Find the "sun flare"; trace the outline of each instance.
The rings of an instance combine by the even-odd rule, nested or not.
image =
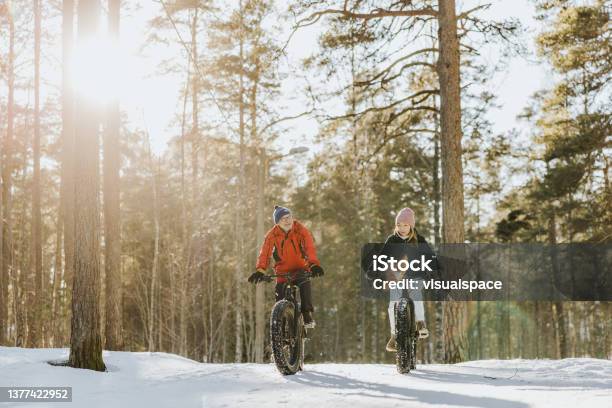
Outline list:
[[[75,46],[74,53],[70,66],[73,88],[76,93],[81,96],[102,104],[120,97],[120,91],[124,83],[121,67],[125,65],[125,55],[117,41],[113,41],[106,33],[100,33],[83,41],[79,41]]]

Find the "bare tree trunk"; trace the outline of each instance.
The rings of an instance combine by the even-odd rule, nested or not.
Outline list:
[[[159,242],[162,238],[158,236],[158,269],[159,281],[156,294],[157,298],[157,308],[156,312],[157,320],[157,330],[156,334],[157,338],[156,342],[157,346],[157,350],[164,351],[163,346],[163,332],[165,328],[164,325],[164,316],[163,309],[164,311],[162,296],[164,284],[163,273],[163,268],[160,268],[159,253]],[[158,165],[158,174],[161,172]],[[158,199],[159,202],[159,196]]]
[[[61,318],[59,312],[58,312],[60,296],[60,288],[62,277],[62,251],[63,229],[63,213],[62,215],[61,204],[58,209],[58,215],[56,227],[57,228],[56,235],[55,256],[54,263],[52,289],[50,329],[50,341],[51,347],[57,347],[61,345],[60,338],[60,324]]]
[[[374,326],[371,335],[372,350],[370,362],[378,362],[380,353],[379,350],[379,341],[380,337],[379,328],[380,315],[378,307],[378,303],[374,302],[372,306],[372,323]],[[423,347],[420,348],[422,358],[424,356],[423,351]]]
[[[568,346],[566,325],[566,321],[564,311],[564,304],[561,300],[553,303],[554,318],[554,322],[558,340],[558,349],[557,358],[567,358],[569,354],[568,351]]]
[[[3,248],[4,236],[3,232],[4,228],[3,215],[3,192],[2,179],[1,175],[3,171],[3,152],[0,150],[0,345],[4,345],[7,335],[8,309],[8,285],[9,281],[8,276],[5,276],[4,271],[4,267]]]
[[[434,147],[433,170],[433,189],[434,223],[434,242],[437,247],[441,241],[440,226],[440,205],[441,201],[440,180],[439,174],[440,160],[440,136],[439,117],[437,111],[434,115],[434,125],[435,129],[434,136]],[[434,106],[438,108],[437,98],[434,97]]]
[[[264,240],[264,210],[265,188],[265,180],[267,161],[266,155],[262,140],[258,137],[257,118],[257,90],[258,82],[254,82],[251,94],[251,137],[253,141],[257,141],[260,147],[259,152],[259,161],[257,183],[258,181],[257,194],[257,211],[256,226],[257,248],[261,248]],[[254,354],[254,362],[263,364],[264,352],[265,329],[266,325],[264,317],[264,300],[265,298],[264,285],[256,285],[255,290],[255,331]],[[258,81],[258,74],[254,80]]]
[[[20,347],[27,347],[28,325],[29,310],[30,306],[28,302],[28,292],[31,288],[31,284],[28,280],[30,277],[30,257],[28,251],[30,247],[27,221],[30,217],[30,200],[14,201],[15,206],[14,213],[20,215],[15,225],[19,233],[13,236],[13,254],[14,258],[12,271],[14,288],[16,288],[16,292],[14,295],[14,309],[13,314],[15,317],[15,346]],[[28,153],[27,144],[23,143],[21,146],[21,157],[18,157],[17,151],[14,152],[15,163],[19,162],[24,163],[27,161]],[[20,174],[15,174],[16,186],[18,178],[22,183],[27,179],[28,170],[27,166],[21,166],[20,170]]]
[[[497,319],[496,324],[497,346],[497,358],[502,359],[506,358],[505,353],[505,346],[506,338],[504,334],[504,324],[505,306],[502,300],[496,303]]]
[[[255,363],[263,363],[264,355],[265,323],[264,318],[264,300],[265,298],[264,285],[256,285],[255,300],[255,330]],[[263,245],[264,237],[264,209],[265,187],[265,180],[267,161],[265,155],[265,150],[261,146],[260,153],[260,161],[258,171],[257,206],[256,233],[257,237],[257,247],[259,248]]]
[[[436,330],[435,349],[434,353],[436,362],[443,362],[445,354],[444,329],[444,302],[438,300],[435,304],[435,318]]]
[[[534,339],[534,348],[532,358],[537,358],[541,357],[541,350],[540,343],[544,333],[541,327],[541,321],[540,302],[535,300],[533,304],[534,310],[533,308],[534,314],[533,318],[534,324],[534,331],[533,335]]]
[[[29,300],[30,310],[28,321],[28,347],[41,347],[42,326],[42,304],[43,300],[42,291],[42,254],[41,231],[40,150],[40,53],[41,31],[41,7],[40,0],[34,0],[34,72],[34,121],[33,154],[33,175],[32,198],[32,230],[31,235],[32,265],[31,277],[29,281],[34,290],[30,292]]]
[[[254,300],[253,291],[249,290],[245,290],[246,301],[243,305],[245,312],[246,322],[243,326],[243,337],[245,344],[245,349],[246,361],[254,361],[254,338],[253,334],[255,333],[255,319],[253,314],[254,312]],[[248,256],[245,252],[245,256],[249,257]]]
[[[245,63],[244,56],[243,19],[243,5],[242,0],[240,0],[239,7],[240,20],[239,49],[239,59],[240,63],[239,67],[240,71],[239,76],[239,110],[240,156],[239,179],[238,198],[237,203],[244,198],[244,168],[245,154],[244,150],[245,134],[244,78],[243,71]],[[241,284],[243,277],[244,250],[243,235],[238,230],[236,224],[237,246],[238,246],[235,276],[235,288],[237,296],[235,302],[235,355],[234,362],[242,362],[242,350],[243,346],[242,337],[242,315]],[[239,211],[237,211],[236,218],[237,223]]]
[[[63,302],[64,306],[70,304],[72,283],[73,283],[75,263],[75,244],[74,239],[76,226],[74,209],[75,195],[74,145],[75,141],[74,126],[74,101],[71,80],[70,62],[73,54],[73,40],[74,0],[63,0],[62,23],[62,103],[61,168],[60,205],[63,216],[64,246],[64,269],[63,278],[66,285]],[[62,330],[66,334],[69,330]]]
[[[123,349],[122,298],[121,253],[120,223],[120,116],[119,101],[116,97],[108,104],[106,127],[104,137],[104,161],[103,165],[104,201],[105,276],[105,348],[109,350],[119,350]],[[119,42],[120,6],[120,0],[109,0],[109,31],[114,42]]]
[[[7,132],[3,141],[2,194],[2,269],[0,272],[0,280],[3,284],[0,287],[0,344],[6,343],[6,329],[8,326],[8,287],[9,277],[13,272],[12,211],[12,195],[11,191],[13,166],[14,98],[14,78],[15,80],[14,65],[15,55],[14,51],[15,39],[15,30],[13,16],[12,12],[13,8],[12,1],[8,0],[6,5],[9,30],[9,53],[6,67],[8,78],[7,123]]]
[[[342,331],[342,320],[339,312],[335,312],[335,322],[336,328],[334,338],[334,355],[336,358],[340,358],[340,353],[342,352],[340,347],[341,343],[340,342]],[[336,311],[340,310],[339,306],[337,303],[333,306]],[[343,356],[346,354],[344,352]]]
[[[439,117],[436,111],[434,114],[434,125],[435,129],[434,138],[433,180],[434,224],[434,242],[437,247],[441,243],[440,226],[440,209],[441,197],[439,172],[440,158],[440,138]],[[440,301],[435,301],[435,361],[440,362],[444,361],[444,332],[443,328],[444,320],[444,303]],[[437,99],[434,95],[434,106],[438,107]]]
[[[557,301],[553,303],[553,311],[554,325],[556,337],[558,340],[557,358],[564,358],[568,356],[567,332],[564,314],[563,301]],[[548,240],[551,247],[553,277],[558,276],[558,262],[556,252],[557,235],[556,232],[556,219],[554,209],[551,212],[549,219],[548,232]]]
[[[192,52],[192,61],[194,74],[192,78],[192,131],[191,129],[192,147],[191,156],[192,162],[192,178],[193,184],[192,197],[194,201],[193,206],[197,205],[196,201],[197,197],[195,185],[198,179],[198,156],[200,147],[199,142],[199,120],[198,116],[199,106],[198,102],[199,86],[199,79],[197,63],[198,63],[198,59],[197,38],[198,8],[195,8],[191,26]]]
[[[192,224],[195,229],[192,235],[198,235],[197,241],[201,244],[206,242],[201,225],[201,217],[203,214],[201,203],[201,199],[198,193],[199,190],[198,183],[201,178],[199,174],[199,158],[201,146],[199,120],[199,87],[200,89],[198,70],[198,45],[197,38],[199,9],[195,7],[191,28],[192,52],[192,61],[194,74],[192,80],[192,152],[192,199],[193,203],[192,208]],[[195,293],[193,306],[194,310],[194,350],[197,360],[201,361],[204,353],[202,349],[204,337],[203,293],[203,282],[204,277],[203,262],[203,245],[196,246],[192,238],[192,268],[194,281],[193,286]]]
[[[220,323],[215,328],[214,317],[213,303],[214,305],[213,295],[215,292],[215,269],[214,271],[215,263],[215,247],[211,244],[209,254],[209,267],[207,291],[208,311],[207,309],[208,323],[208,334],[209,338],[207,354],[207,362],[213,362],[217,346],[216,341],[216,333],[223,324],[227,311],[224,310]]]
[[[14,214],[20,214],[14,227],[19,232],[12,237],[14,259],[12,270],[12,282],[15,289],[13,296],[13,312],[15,328],[15,346],[20,347],[27,347],[27,315],[29,307],[27,300],[28,281],[29,275],[28,236],[27,230],[28,226],[26,219],[30,218],[28,213],[30,201],[21,200],[15,202]],[[27,149],[26,144],[22,144],[22,162],[25,162],[27,157]],[[27,166],[21,166],[21,171],[20,180],[26,180]],[[14,156],[16,163],[19,159],[16,150]]]
[[[171,353],[176,354],[177,350],[177,318],[176,320],[177,312],[177,289],[176,278],[177,274],[176,265],[176,260],[173,254],[169,256],[167,268],[169,274],[168,279],[170,295],[169,306],[170,319],[169,326],[170,333],[169,338],[170,343],[168,349]]]
[[[441,103],[440,109],[442,169],[443,234],[444,243],[464,243],[464,205],[462,163],[461,159],[462,153],[461,141],[462,137],[461,122],[460,76],[459,69],[460,64],[459,45],[457,34],[457,21],[455,9],[455,0],[439,1],[439,39],[440,48],[437,69],[439,74]]]
[[[367,325],[366,327],[367,304],[364,298],[360,298],[360,324],[359,322],[360,327],[360,352],[361,362],[363,363],[367,362]]]
[[[180,283],[179,338],[179,354],[186,357],[187,349],[187,283],[189,259],[189,239],[187,233],[186,185],[185,184],[185,136],[186,108],[190,75],[188,74],[185,90],[183,104],[180,147],[181,145],[181,233],[182,245],[180,269]]]
[[[72,301],[71,347],[69,361],[69,366],[104,371],[105,367],[102,357],[102,340],[100,322],[100,256],[99,169],[99,119],[96,104],[91,100],[92,95],[79,95],[76,106],[78,111],[75,129],[77,136],[75,142],[75,213],[76,220],[75,243],[76,257]],[[78,6],[78,38],[82,41],[95,34],[100,11],[99,0],[80,0]]]
[[[149,327],[148,351],[151,352],[155,350],[154,320],[156,320],[157,300],[158,283],[159,245],[160,228],[159,219],[159,199],[157,174],[151,153],[149,153],[150,157],[150,166],[152,179],[153,195],[154,229],[154,252],[152,270],[152,275],[150,289]]]
[[[445,243],[464,243],[464,222],[463,181],[461,155],[462,155],[461,140],[462,136],[461,123],[460,75],[459,70],[460,65],[459,42],[457,34],[457,20],[455,6],[455,0],[439,1],[438,17],[439,27],[439,57],[437,68],[440,84],[441,110],[441,139],[442,173],[443,231],[443,239]],[[459,302],[447,301],[445,305],[445,362],[458,362],[462,360],[466,350],[465,329],[465,304]]]
[[[22,261],[12,269],[14,293],[13,295],[14,299],[15,334],[15,347],[27,347],[27,312],[28,306],[25,301],[26,295],[27,276],[26,278],[27,265],[25,259],[27,257],[22,257]],[[19,223],[20,227],[20,236],[25,236],[25,224],[23,221]],[[25,249],[25,245],[22,240],[16,241],[19,252],[23,249]]]

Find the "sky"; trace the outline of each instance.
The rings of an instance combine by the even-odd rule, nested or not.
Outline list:
[[[185,73],[160,74],[158,66],[164,60],[185,60],[185,51],[177,42],[176,34],[171,30],[166,33],[168,39],[173,40],[167,45],[154,44],[147,40],[150,33],[149,21],[156,16],[163,16],[161,5],[157,0],[139,0],[135,2],[123,2],[121,21],[121,40],[119,49],[120,81],[97,81],[89,85],[94,91],[102,94],[118,92],[122,109],[126,115],[132,128],[144,129],[149,132],[153,149],[158,155],[165,151],[167,142],[177,133],[178,126],[173,121],[181,110],[180,91],[185,79]],[[530,97],[535,91],[551,86],[551,77],[544,66],[534,63],[535,57],[524,58],[516,56],[508,60],[505,69],[490,81],[501,107],[488,113],[495,134],[504,133],[522,124],[516,122],[516,117],[527,104]],[[291,116],[309,109],[308,100],[300,91],[306,85],[300,63],[302,59],[316,52],[318,28],[301,29],[293,36],[286,49],[287,54],[285,67],[291,68],[282,84],[282,94],[276,104],[283,107],[282,115]],[[306,146],[310,148],[309,152],[291,160],[305,163],[321,146],[314,142],[320,125],[314,118],[303,117],[287,124],[287,131],[271,147],[280,153],[287,152],[291,147]],[[540,30],[533,18],[534,10],[531,0],[495,0],[485,16],[517,18],[527,30],[526,45],[533,50],[533,37]],[[61,72],[58,65],[61,60],[61,40],[51,44],[43,44],[43,101],[46,94],[60,92]],[[106,61],[117,54],[112,54],[106,44],[95,44],[90,48],[99,52],[84,52],[80,57],[80,69],[93,70],[101,74],[109,69]],[[492,64],[499,60],[499,51],[495,45],[480,49],[481,57]],[[56,18],[44,20],[43,27],[50,32],[61,32],[61,17],[56,13]],[[483,2],[479,0],[458,0],[458,13]],[[288,34],[287,29],[278,40],[284,43]],[[30,101],[33,97],[29,94],[16,96]],[[21,60],[29,58],[29,51],[25,50]],[[218,116],[214,108],[208,113]],[[112,90],[114,82],[119,84]],[[31,47],[32,37],[27,45]],[[24,71],[23,76],[31,75]],[[186,31],[183,36],[188,39]]]
[[[185,80],[185,74],[158,75],[155,68],[162,60],[170,58],[185,58],[185,48],[178,44],[172,44],[163,47],[153,46],[147,48],[142,52],[137,51],[147,39],[148,21],[154,16],[164,12],[159,3],[155,1],[140,1],[141,8],[125,14],[122,18],[122,37],[126,39],[123,47],[131,62],[126,63],[131,78],[128,82],[128,88],[124,89],[125,96],[122,101],[122,105],[128,116],[144,118],[140,126],[145,123],[150,133],[154,149],[158,153],[162,153],[173,132],[167,127],[182,109],[182,101],[179,96]],[[301,119],[293,122],[290,131],[279,142],[278,152],[286,152],[292,147],[307,145],[312,148],[312,140],[318,129],[316,120]],[[310,55],[317,43],[316,35],[310,30],[304,30],[296,33],[286,50],[288,63],[294,69],[300,66],[300,60]],[[283,116],[294,116],[308,109],[305,105],[305,98],[294,98],[299,88],[304,86],[304,82],[290,76],[282,84],[282,92],[284,96],[277,104],[286,108],[282,112]],[[168,31],[166,37],[174,41],[178,41],[178,35],[173,31]],[[184,40],[189,40],[189,33],[184,30],[181,34]],[[219,115],[218,109],[213,109],[215,115]],[[203,48],[199,52],[206,52]],[[283,43],[287,40],[283,38]]]
[[[156,74],[156,65],[164,59],[185,55],[179,45],[148,47],[137,57],[138,50],[147,39],[147,20],[161,12],[161,5],[155,1],[140,1],[141,9],[123,12],[121,34],[124,42],[123,47],[129,68],[125,72],[128,78],[122,92],[122,107],[136,126],[149,130],[155,152],[162,153],[173,132],[169,126],[181,108],[179,94],[185,76]],[[516,117],[527,104],[530,97],[534,92],[550,85],[550,80],[543,67],[523,57],[512,57],[508,62],[506,69],[491,81],[501,107],[488,113],[495,133],[503,133],[521,125],[516,123]],[[519,19],[528,32],[526,44],[533,50],[533,35],[539,30],[533,19],[534,9],[529,0],[497,0],[487,12],[487,16],[515,18]],[[313,119],[304,118],[292,122],[288,132],[276,143],[277,151],[286,151],[292,147],[304,145],[311,148],[310,155],[317,150],[314,139],[318,131],[318,123]],[[299,61],[317,49],[316,29],[297,31],[286,49],[289,63],[295,67],[299,67]],[[286,106],[284,114],[291,115],[308,109],[305,105],[307,98],[300,98],[296,101],[286,97],[282,104]],[[295,90],[303,86],[302,79],[289,76],[283,84],[283,94],[295,96]],[[498,49],[494,46],[481,50],[482,58],[493,63],[499,58]],[[458,2],[458,12],[468,9],[481,2],[466,0]],[[174,32],[169,32],[170,37],[175,36]]]

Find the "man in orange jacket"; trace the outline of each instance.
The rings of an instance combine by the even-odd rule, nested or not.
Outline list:
[[[294,219],[289,209],[275,205],[273,216],[275,226],[267,232],[257,260],[256,271],[247,279],[251,283],[256,284],[264,280],[266,270],[269,264],[270,257],[274,257],[275,263],[274,268],[275,274],[288,274],[291,279],[301,271],[309,271],[313,277],[323,276],[324,272],[317,257],[312,235],[308,229],[298,221]],[[311,285],[308,279],[302,277],[295,280],[300,289],[301,306],[305,327],[313,328],[315,324],[312,314],[314,310],[311,299]],[[275,292],[277,302],[284,297],[285,287],[287,281],[286,277],[277,277]]]

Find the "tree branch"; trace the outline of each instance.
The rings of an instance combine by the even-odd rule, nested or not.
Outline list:
[[[388,142],[395,139],[406,135],[412,133],[436,133],[433,130],[424,128],[416,128],[412,129],[409,129],[403,132],[395,133],[388,137],[384,138],[382,142],[378,146],[372,153],[368,159],[368,161],[375,156],[386,146]]]
[[[354,117],[359,116],[372,112],[378,112],[390,109],[404,102],[420,96],[426,94],[436,94],[440,93],[436,90],[423,90],[411,95],[407,97],[396,101],[388,105],[381,107],[374,107],[368,108],[360,112],[346,114],[341,116],[329,117],[325,120],[331,121],[332,120],[337,120],[346,119]],[[431,108],[423,107],[425,109],[406,109],[401,112],[406,112],[410,110],[431,110]]]
[[[315,24],[325,15],[339,15],[348,19],[356,19],[367,20],[376,19],[384,17],[403,17],[426,16],[437,16],[437,11],[431,7],[427,7],[422,9],[410,10],[391,10],[378,8],[369,13],[357,13],[348,10],[346,2],[345,3],[343,9],[327,9],[316,12],[301,20],[296,25],[296,27],[303,27]]]
[[[261,129],[258,133],[258,135],[262,135],[265,131],[274,126],[280,123],[287,121],[293,120],[310,114],[314,112],[314,108],[312,108],[308,111],[306,111],[299,114],[293,116],[283,117],[273,121],[269,123]]]
[[[368,81],[363,81],[355,82],[355,86],[362,86],[372,82],[383,76],[390,71],[397,65],[401,62],[406,60],[417,55],[428,52],[436,52],[439,50],[435,48],[426,48],[409,54],[398,59],[391,64],[387,67],[382,70]],[[421,65],[427,65],[433,67],[433,65],[425,62],[421,63]]]
[[[486,9],[490,8],[492,4],[488,3],[489,4],[483,4],[475,7],[462,13],[461,13],[457,16],[457,20],[459,20],[463,19],[467,17],[474,12],[479,10],[482,9]]]

